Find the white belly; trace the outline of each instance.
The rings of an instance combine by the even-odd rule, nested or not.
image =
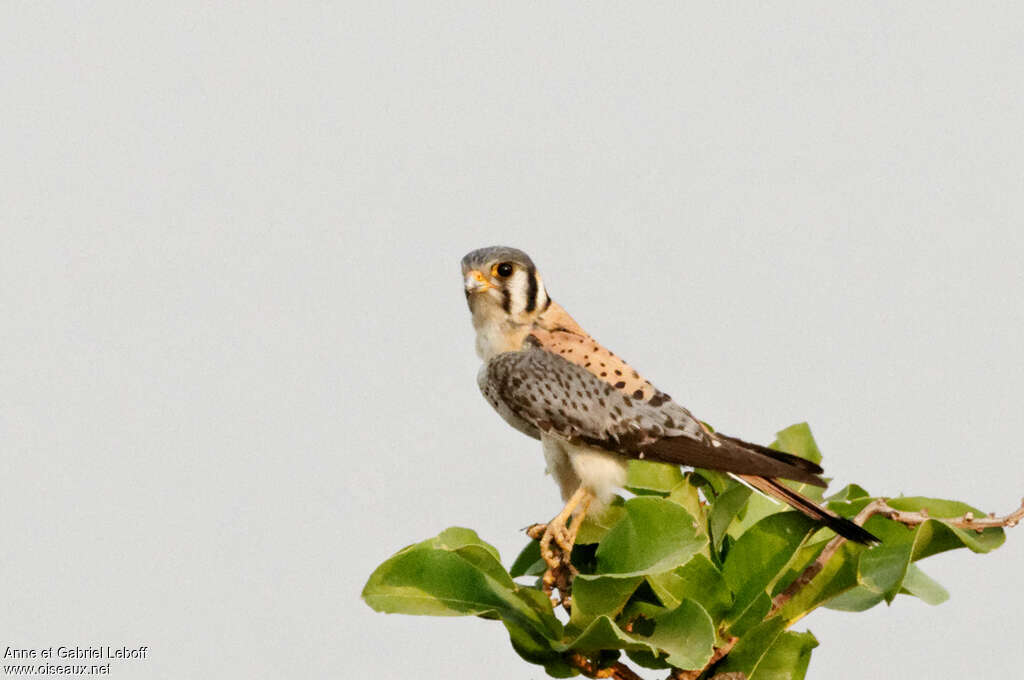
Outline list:
[[[549,473],[554,477],[560,488],[563,500],[568,500],[581,484],[595,495],[597,503],[603,506],[610,502],[617,490],[626,483],[628,462],[626,458],[594,447],[576,445],[542,434],[542,442]]]

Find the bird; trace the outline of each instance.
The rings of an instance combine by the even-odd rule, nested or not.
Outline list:
[[[565,506],[540,532],[541,554],[548,567],[544,577],[549,594],[558,570],[566,567],[577,532],[589,509],[605,507],[626,482],[629,459],[639,459],[722,471],[771,498],[787,504],[853,542],[870,545],[879,542],[869,531],[821,506],[779,481],[788,479],[824,488],[823,468],[808,460],[713,431],[590,335],[548,294],[541,274],[528,254],[513,247],[495,246],[471,250],[461,261],[464,290],[475,328],[475,349],[483,363],[476,378],[483,396],[509,425],[540,442],[548,469],[559,487]]]

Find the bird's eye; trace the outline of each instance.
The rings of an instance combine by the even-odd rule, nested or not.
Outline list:
[[[514,270],[513,264],[508,262],[503,262],[498,264],[494,268],[494,272],[498,277],[506,278],[512,275]]]

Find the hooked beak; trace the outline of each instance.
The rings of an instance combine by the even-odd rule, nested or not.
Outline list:
[[[495,287],[492,283],[491,284],[479,270],[471,270],[465,276],[464,283],[466,294],[472,294],[484,292]]]

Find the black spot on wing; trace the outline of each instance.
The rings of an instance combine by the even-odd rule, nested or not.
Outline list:
[[[529,349],[498,355],[487,363],[487,382],[496,391],[499,413],[509,413],[543,431],[574,441],[578,441],[633,457],[639,456],[646,447],[665,437],[689,437],[706,447],[705,435],[695,420],[682,408],[669,403],[670,411],[655,408],[645,401],[621,393],[583,368],[528,342]]]
[[[670,396],[666,394],[658,391],[651,398],[648,402],[649,405],[653,407],[659,407],[670,400]]]

